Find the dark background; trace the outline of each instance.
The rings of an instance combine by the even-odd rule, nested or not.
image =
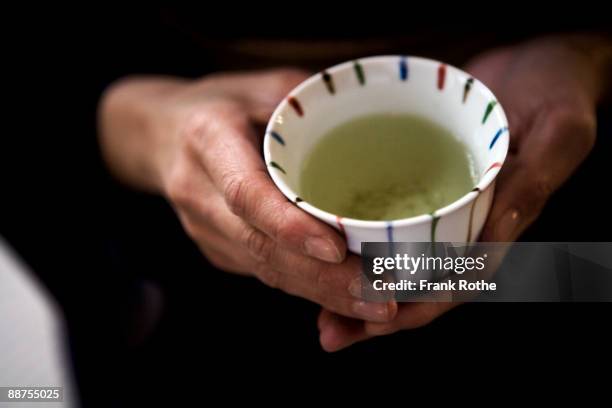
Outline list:
[[[255,281],[214,270],[184,234],[170,207],[161,199],[125,189],[107,175],[96,146],[95,109],[101,92],[113,80],[129,73],[160,73],[195,77],[215,70],[266,65],[228,52],[226,46],[241,38],[319,40],[331,38],[361,41],[371,38],[387,39],[390,51],[439,58],[459,66],[471,55],[492,46],[511,43],[543,33],[573,30],[610,30],[602,14],[590,9],[587,16],[568,14],[568,18],[521,20],[519,24],[495,20],[476,30],[469,18],[453,17],[451,22],[410,20],[406,11],[383,10],[379,16],[366,15],[339,18],[322,8],[311,11],[317,27],[308,24],[309,12],[299,22],[278,16],[236,20],[203,7],[195,10],[161,9],[46,10],[27,15],[8,37],[10,56],[5,82],[7,106],[1,151],[0,233],[13,245],[59,300],[68,320],[72,354],[83,401],[88,405],[105,405],[173,398],[170,385],[188,386],[215,393],[217,382],[241,387],[264,385],[273,398],[274,389],[291,386],[315,395],[322,384],[353,389],[366,373],[424,375],[439,382],[469,367],[528,370],[594,362],[602,365],[609,361],[612,336],[608,330],[612,308],[609,304],[468,304],[454,310],[424,328],[369,341],[335,354],[326,354],[319,348],[316,321],[319,307],[268,288]],[[539,219],[521,239],[529,241],[609,241],[612,225],[609,214],[609,158],[612,151],[612,112],[608,106],[600,110],[598,138],[594,152],[566,185],[554,195]],[[127,345],[130,329],[136,319],[143,281],[155,282],[164,289],[165,311],[155,333],[141,345]],[[114,395],[99,393],[100,383],[120,386]],[[408,38],[410,49],[399,48],[397,38]]]

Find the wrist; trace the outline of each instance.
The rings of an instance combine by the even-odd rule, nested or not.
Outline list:
[[[160,192],[163,167],[174,132],[170,128],[169,112],[171,107],[169,101],[174,93],[182,88],[183,80],[171,78],[161,78],[130,77],[121,80],[109,87],[101,99],[99,110],[99,139],[102,153],[111,172],[121,181],[139,189],[156,193]]]

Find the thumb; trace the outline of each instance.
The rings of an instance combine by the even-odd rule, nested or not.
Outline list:
[[[508,242],[516,240],[520,235],[539,215],[551,194],[559,188],[571,175],[586,157],[594,145],[595,130],[594,115],[582,115],[572,110],[561,109],[543,114],[538,124],[523,138],[517,137],[523,140],[516,153],[510,154],[499,175],[496,192],[490,216],[484,228],[481,240]]]
[[[511,242],[516,240],[539,215],[552,191],[548,184],[533,177],[527,166],[521,166],[516,159],[510,163],[506,162],[496,184],[496,192],[491,212],[484,227],[480,240],[484,242]]]

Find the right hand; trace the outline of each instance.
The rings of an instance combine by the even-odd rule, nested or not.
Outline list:
[[[293,70],[276,70],[262,72],[213,75],[194,82],[175,82],[159,79],[134,79],[121,82],[108,91],[101,108],[101,144],[109,165],[122,179],[163,194],[174,207],[186,231],[213,265],[221,269],[241,274],[255,276],[267,285],[318,303],[328,310],[345,316],[377,322],[393,320],[397,307],[395,303],[368,303],[359,299],[359,257],[347,254],[344,239],[331,227],[315,219],[287,200],[271,181],[261,156],[261,141],[253,127],[266,123],[275,107],[292,88],[307,77],[304,73]],[[125,111],[138,112],[145,124],[138,132],[129,132]]]

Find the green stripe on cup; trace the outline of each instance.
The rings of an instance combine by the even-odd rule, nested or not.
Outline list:
[[[277,163],[273,161],[271,161],[270,163],[269,161],[269,166],[275,168],[280,171],[284,174],[286,174],[286,171]]]
[[[482,124],[485,124],[493,109],[497,103],[497,101],[493,100],[489,102],[485,110],[485,112],[482,120]]]
[[[431,214],[432,218],[431,227],[431,243],[435,243],[436,241],[435,237],[436,235],[436,231],[439,219],[440,219],[440,216],[436,215],[435,212]]]
[[[462,102],[465,103],[472,87],[474,82],[474,78],[472,77],[471,77],[467,79],[465,84],[464,87]]]
[[[354,64],[354,69],[359,82],[361,86],[365,85],[365,77],[363,68],[361,64],[357,61],[355,61]]]
[[[335,88],[332,76],[326,71],[323,71],[321,75],[327,89],[330,94],[335,94]]]

